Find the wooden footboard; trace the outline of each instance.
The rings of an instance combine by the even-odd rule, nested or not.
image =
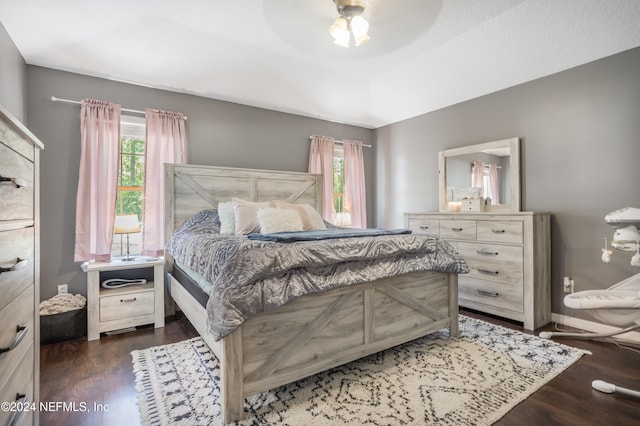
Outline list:
[[[457,275],[429,271],[414,273],[300,297],[276,309],[259,314],[245,322],[242,326],[219,342],[215,342],[206,331],[206,312],[175,279],[171,279],[171,295],[210,346],[220,362],[221,378],[222,416],[225,423],[243,418],[244,397],[283,385],[448,327],[452,337],[458,334]]]

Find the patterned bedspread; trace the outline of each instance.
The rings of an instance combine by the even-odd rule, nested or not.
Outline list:
[[[246,236],[224,235],[219,234],[219,222],[216,210],[204,210],[186,221],[175,233],[167,244],[166,250],[177,262],[198,273],[213,285],[207,305],[210,331],[215,340],[219,340],[257,313],[281,306],[293,298],[307,294],[417,271],[434,270],[444,272],[465,273],[469,271],[467,264],[447,242],[435,236],[416,234],[407,234],[284,243],[250,240]]]

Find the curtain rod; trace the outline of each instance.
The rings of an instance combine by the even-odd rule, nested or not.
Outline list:
[[[343,141],[341,140],[334,140],[334,143],[341,145],[343,145]],[[372,146],[373,145],[363,143],[362,146],[367,148],[371,148]],[[311,137],[308,139],[312,140],[313,138],[313,136],[309,136]]]
[[[81,104],[81,102],[79,101],[72,100],[59,98],[54,96],[51,96],[51,101],[56,102],[60,102],[76,104]],[[121,108],[121,111],[126,112],[140,114],[145,114],[145,111],[137,110],[133,109]],[[187,116],[184,116],[184,119],[187,120]]]

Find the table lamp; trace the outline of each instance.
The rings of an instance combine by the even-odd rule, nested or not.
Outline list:
[[[129,237],[129,233],[136,233],[141,231],[140,224],[137,215],[116,215],[115,219],[114,230],[114,234],[126,234],[127,244],[127,248],[126,257],[121,258],[124,261],[130,261],[136,259],[130,256]]]

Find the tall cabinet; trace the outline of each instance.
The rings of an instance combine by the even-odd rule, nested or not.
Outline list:
[[[415,232],[438,235],[452,244],[468,263],[471,272],[459,275],[459,305],[484,312],[523,322],[525,330],[533,330],[551,321],[550,276],[550,215],[546,213],[517,212],[509,213],[405,213],[405,226]]]
[[[25,126],[0,105],[0,396],[0,402],[9,403],[8,410],[0,410],[0,424],[23,425],[38,423],[37,412],[39,385],[39,189],[39,152],[44,146]]]

